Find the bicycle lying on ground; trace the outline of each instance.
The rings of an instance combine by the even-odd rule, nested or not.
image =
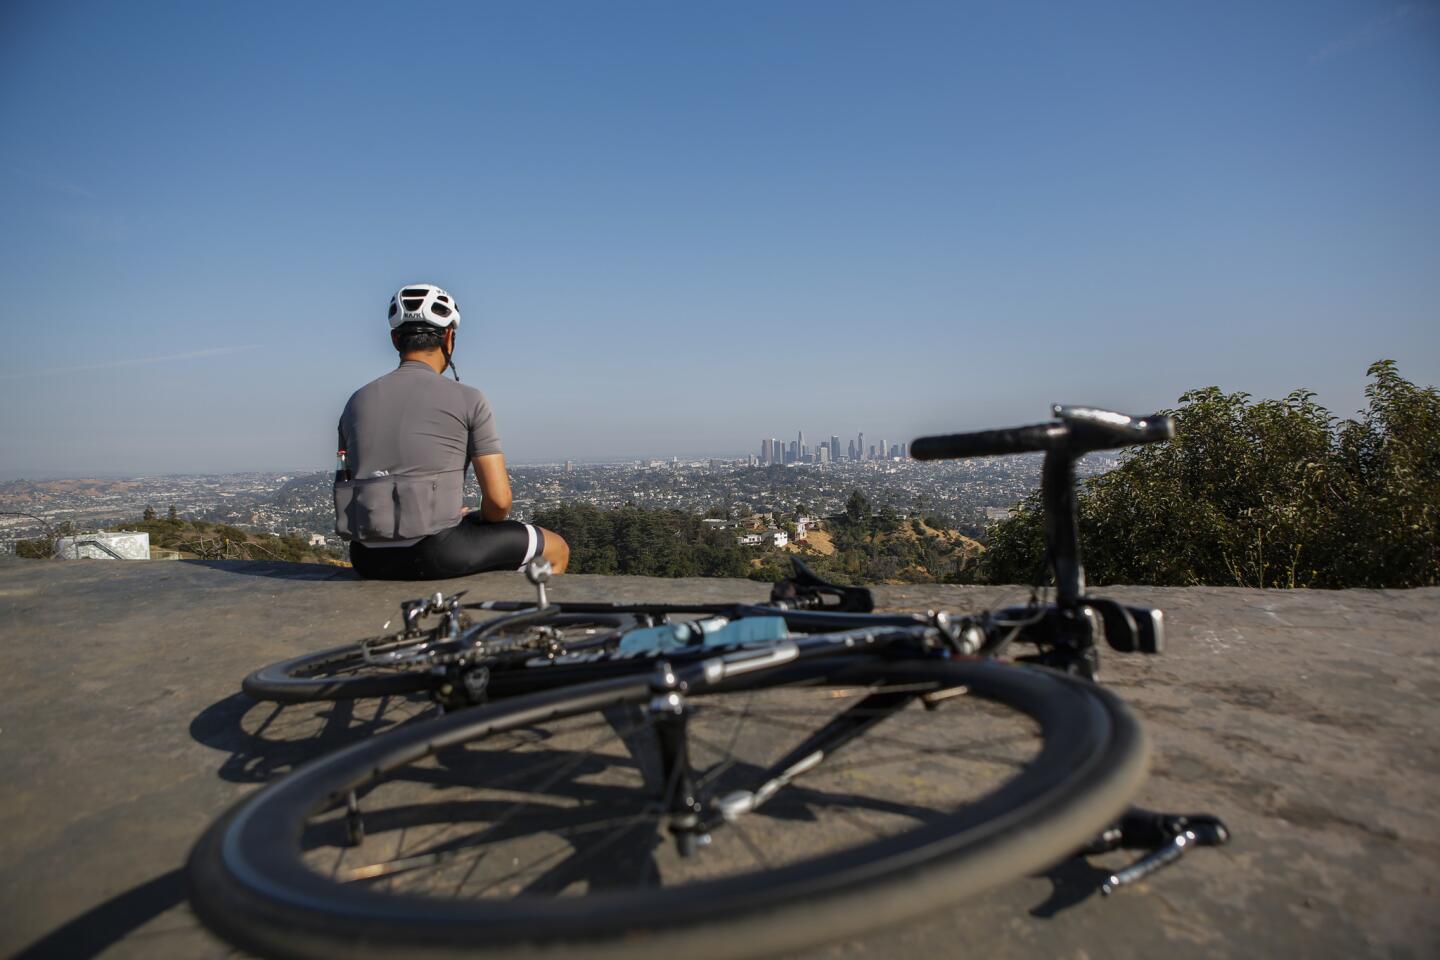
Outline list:
[[[551,604],[543,567],[530,569],[536,601],[461,604],[459,595],[406,603],[401,629],[392,635],[272,665],[245,680],[251,696],[285,702],[423,694],[440,703],[445,715],[404,726],[320,758],[247,797],[207,830],[187,866],[192,905],[205,923],[239,946],[273,957],[436,955],[735,958],[796,950],[916,916],[1085,851],[1144,845],[1144,857],[1108,878],[1105,891],[1134,882],[1195,846],[1226,840],[1219,820],[1126,809],[1147,771],[1146,738],[1125,706],[1096,683],[1099,639],[1119,652],[1160,653],[1164,643],[1161,612],[1087,595],[1076,535],[1073,464],[1084,453],[1170,438],[1169,418],[1140,419],[1086,408],[1055,407],[1053,421],[1031,427],[917,439],[910,449],[918,460],[1044,450],[1042,488],[1055,600],[954,618],[944,612],[875,613],[869,591],[826,583],[800,564],[766,604]],[[1035,652],[1004,660],[1017,643]]]

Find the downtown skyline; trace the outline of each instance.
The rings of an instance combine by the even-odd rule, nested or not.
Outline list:
[[[786,443],[775,437],[764,437],[760,442],[758,462],[763,464],[822,463],[826,462],[901,459],[908,457],[908,441],[889,443],[882,435],[867,443],[863,429],[846,440],[843,455],[840,435],[832,434],[826,439],[818,440],[813,446],[806,441],[804,431],[798,430],[795,439]]]

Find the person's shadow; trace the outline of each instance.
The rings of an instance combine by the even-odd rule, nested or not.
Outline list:
[[[89,910],[36,941],[15,955],[14,960],[49,960],[56,957],[75,958],[93,957],[160,915],[183,903],[185,896],[182,869],[176,868],[122,893]]]
[[[240,575],[300,581],[356,581],[360,579],[351,567],[326,564],[262,560],[218,560],[187,559],[174,562],[198,566]]]

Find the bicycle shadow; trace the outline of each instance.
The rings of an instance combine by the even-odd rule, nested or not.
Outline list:
[[[227,754],[216,773],[221,779],[236,783],[263,783],[325,753],[437,714],[437,708],[425,695],[398,695],[362,700],[344,700],[296,704],[282,704],[257,701],[243,693],[236,693],[211,705],[193,718],[188,729],[192,740]]]
[[[574,889],[619,890],[666,886],[679,875],[771,868],[768,855],[780,849],[773,839],[809,827],[815,839],[841,809],[851,822],[868,814],[926,823],[945,816],[945,812],[897,800],[794,784],[748,816],[744,824],[725,824],[722,835],[733,838],[735,854],[726,857],[713,846],[692,860],[684,859],[666,825],[669,799],[677,785],[661,776],[653,725],[639,718],[639,708],[605,709],[604,721],[623,748],[599,754],[593,741],[571,746],[542,727],[523,727],[436,751],[428,765],[407,767],[357,791],[365,838],[380,838],[378,864],[363,850],[353,850],[350,822],[340,807],[306,827],[300,846],[331,865],[335,877],[387,877],[425,862],[434,866],[436,889],[454,882],[454,892],[483,896],[500,889],[522,896],[557,896]],[[728,762],[717,771],[696,771],[708,791],[718,795],[764,782],[766,769],[750,762]],[[476,873],[476,866],[486,862],[501,866]]]

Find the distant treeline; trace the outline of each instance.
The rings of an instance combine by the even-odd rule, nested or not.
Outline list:
[[[746,577],[755,572],[752,549],[737,545],[734,530],[715,530],[697,513],[674,510],[650,510],[629,506],[606,511],[592,505],[575,503],[535,512],[534,523],[560,533],[571,546],[570,570],[577,573],[665,577]]]
[[[571,504],[536,512],[533,522],[562,534],[571,546],[571,573],[672,577],[744,577],[773,581],[790,574],[790,556],[800,554],[815,570],[853,583],[959,581],[979,550],[975,543],[952,532],[935,530],[919,518],[904,518],[888,507],[876,511],[858,490],[851,493],[845,513],[825,519],[823,535],[834,544],[834,553],[827,555],[801,544],[793,550],[738,545],[736,529],[717,529],[698,513],[675,510],[652,510],[629,506],[608,510],[585,504]],[[776,520],[779,527],[795,533],[795,518]]]

